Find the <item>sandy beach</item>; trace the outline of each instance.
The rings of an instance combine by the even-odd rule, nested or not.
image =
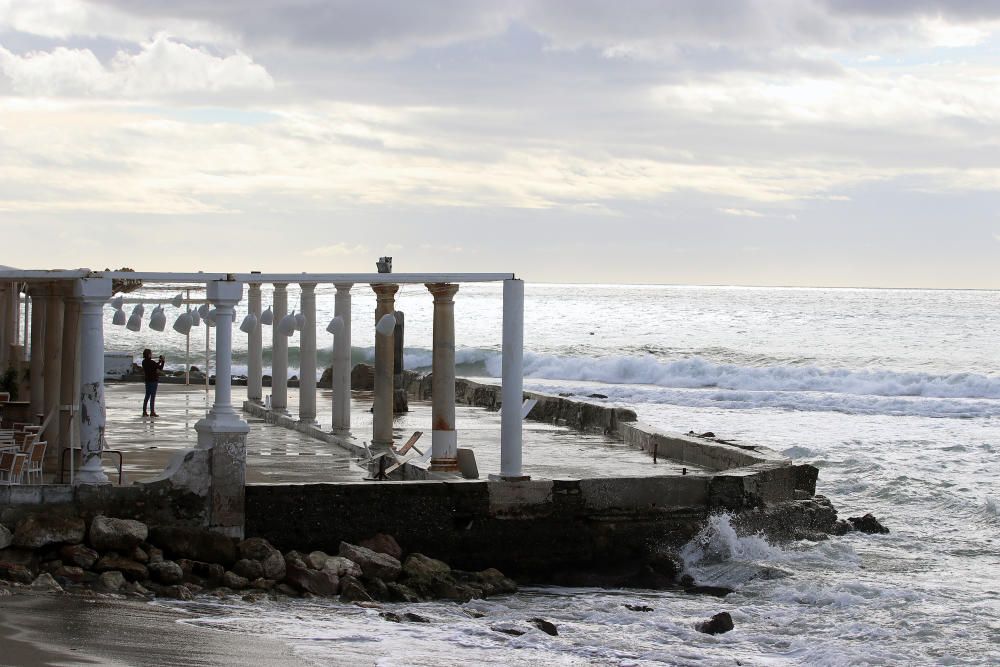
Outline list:
[[[183,613],[153,604],[124,600],[90,600],[60,595],[24,594],[0,598],[0,666],[45,666],[60,667],[73,665],[152,666],[223,665],[266,666],[301,665],[304,661],[293,656],[286,645],[257,636],[239,635],[192,626],[181,622],[185,617]]]

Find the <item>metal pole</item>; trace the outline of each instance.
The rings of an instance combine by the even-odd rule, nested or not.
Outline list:
[[[190,385],[190,327],[186,334],[185,370],[185,386]],[[186,290],[187,299],[190,300],[190,290]],[[186,312],[190,313],[191,309],[189,304],[186,307]]]
[[[523,423],[522,412],[523,388],[523,332],[524,282],[517,279],[504,280],[503,296],[502,384],[501,427],[501,468],[499,478],[503,480],[512,481],[528,479],[522,472],[522,429]]]
[[[209,392],[210,361],[210,327],[207,318],[203,318],[203,322],[205,326],[206,333],[205,348],[205,387],[206,397]]]

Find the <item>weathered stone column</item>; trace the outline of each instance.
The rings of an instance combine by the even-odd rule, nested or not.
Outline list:
[[[332,364],[332,426],[334,433],[341,435],[350,435],[351,423],[351,314],[352,307],[351,298],[352,283],[337,283],[336,287],[334,315],[343,321],[343,329],[335,335]]]
[[[507,481],[517,481],[529,479],[522,471],[523,418],[522,413],[523,391],[523,344],[524,282],[516,279],[504,280],[503,295],[502,378],[501,397],[501,467],[499,475],[490,478]]]
[[[46,305],[44,380],[44,403],[43,407],[44,419],[52,418],[41,437],[52,447],[57,449],[60,438],[60,428],[59,411],[61,391],[62,354],[64,309],[64,289],[61,283],[52,283]]]
[[[248,311],[256,317],[258,324],[248,335],[248,387],[247,392],[248,400],[260,403],[263,397],[262,384],[263,361],[262,350],[262,327],[260,320],[262,311],[261,288],[260,283],[250,283],[248,289]]]
[[[44,288],[41,283],[32,283],[31,288],[31,329],[30,334],[31,340],[29,373],[30,391],[30,412],[32,416],[42,413],[44,406],[45,317],[47,310],[47,297],[43,294]]]
[[[374,400],[373,413],[373,429],[372,446],[376,449],[388,450],[392,445],[393,441],[392,421],[393,417],[393,386],[394,356],[393,335],[384,336],[376,332],[375,339]],[[376,324],[385,315],[395,313],[395,302],[394,297],[400,286],[393,284],[376,284],[371,286],[377,297],[375,316]]]
[[[273,410],[287,410],[288,349],[288,338],[279,332],[279,323],[287,314],[287,283],[275,283],[273,297],[272,355],[271,406]]]
[[[104,392],[104,351],[103,308],[105,303],[111,296],[111,280],[107,278],[89,278],[76,281],[75,294],[81,301],[80,332],[80,399],[79,428],[83,462],[74,482],[84,484],[105,484],[109,481],[102,468],[103,434],[106,422],[106,414]]]
[[[244,525],[246,440],[249,426],[233,408],[231,390],[232,364],[232,333],[235,305],[242,299],[243,284],[235,281],[212,281],[207,284],[207,297],[216,310],[216,371],[215,402],[207,416],[194,425],[198,435],[198,450],[209,450],[209,490],[207,523],[209,528],[232,537],[242,538]]]
[[[2,282],[0,285],[0,372],[5,372],[9,364],[10,348],[13,343],[9,338],[9,331],[10,303],[12,287],[11,283]]]
[[[301,290],[300,311],[305,319],[305,324],[300,332],[299,400],[299,419],[304,422],[314,423],[316,419],[316,378],[317,362],[316,339],[316,308],[315,283],[300,283]]]
[[[460,287],[456,284],[437,283],[426,285],[434,298],[432,361],[432,455],[430,469],[436,471],[457,471],[457,434],[455,428],[455,354],[454,297]]]
[[[75,295],[66,297],[63,327],[62,346],[63,350],[60,391],[60,442],[49,441],[46,453],[46,469],[54,472],[58,470],[65,449],[72,446],[73,420],[75,412],[79,410],[80,375],[79,370],[80,324],[81,302],[79,297]]]

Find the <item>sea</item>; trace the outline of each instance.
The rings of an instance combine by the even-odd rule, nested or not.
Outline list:
[[[527,283],[525,307],[525,387],[534,391],[606,395],[604,402],[634,408],[642,421],[670,430],[704,432],[766,446],[820,470],[817,492],[830,498],[843,517],[872,513],[892,531],[885,535],[850,534],[826,540],[773,544],[760,535],[737,535],[726,515],[718,515],[683,551],[684,569],[700,582],[736,589],[724,599],[653,590],[532,587],[510,597],[456,604],[387,605],[421,614],[429,623],[390,623],[373,610],[320,601],[178,604],[187,622],[224,631],[271,635],[286,642],[304,664],[387,665],[983,665],[1000,664],[1000,291],[852,289]],[[458,374],[495,381],[500,372],[502,294],[498,284],[464,284],[455,299]],[[429,367],[432,301],[424,286],[402,286],[396,304],[405,314],[407,368]],[[184,364],[186,339],[168,329],[177,309],[167,306],[168,331],[131,333],[109,324],[108,346],[166,353],[169,366]],[[366,285],[355,289],[352,332],[356,362],[373,357],[374,295]],[[333,310],[332,287],[318,287],[320,369],[330,361],[331,336],[324,331]],[[730,612],[736,629],[716,637],[700,633],[694,625],[720,611]],[[204,329],[193,329],[190,364],[204,366]],[[546,635],[526,623],[537,616],[557,624],[559,636]],[[245,335],[235,333],[234,367],[245,370]],[[292,339],[290,375],[297,371],[297,338]],[[497,629],[524,629],[517,637]]]

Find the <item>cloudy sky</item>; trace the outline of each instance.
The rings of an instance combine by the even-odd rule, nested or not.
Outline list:
[[[509,270],[535,281],[1000,287],[1000,3],[987,0],[483,0],[240,0],[0,0],[0,263],[28,267],[129,266],[149,270],[369,271],[377,255],[394,254],[396,270]]]

